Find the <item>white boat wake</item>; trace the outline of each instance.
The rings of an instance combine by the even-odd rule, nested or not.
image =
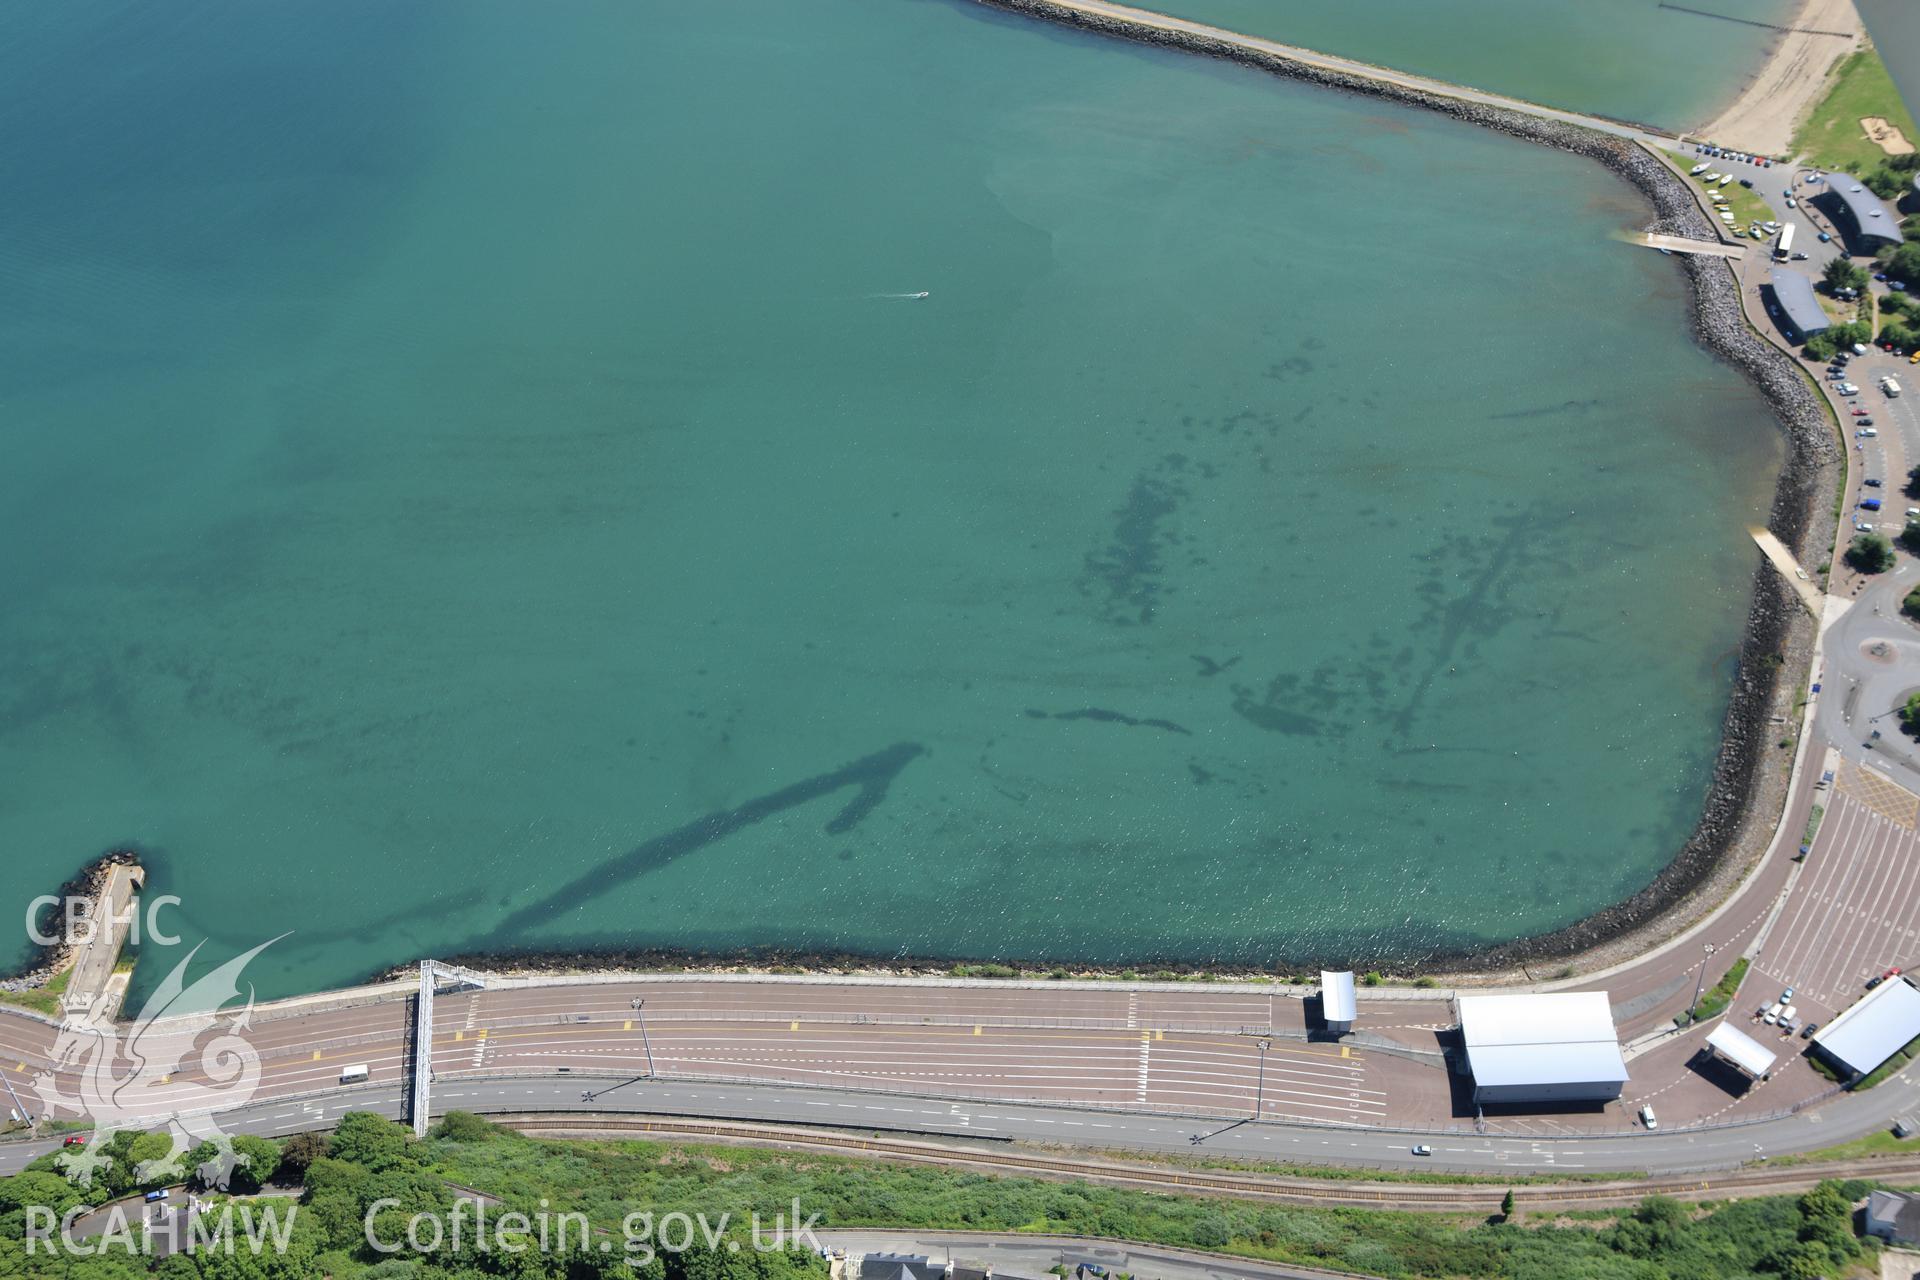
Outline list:
[[[930,291],[921,291],[908,293],[880,293],[865,295],[869,300],[918,300],[930,297]]]

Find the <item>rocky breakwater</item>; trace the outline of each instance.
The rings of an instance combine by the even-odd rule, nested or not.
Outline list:
[[[1610,961],[1646,948],[1685,927],[1721,901],[1765,850],[1785,805],[1787,777],[1778,754],[1776,715],[1798,723],[1794,705],[1810,668],[1816,626],[1789,590],[1762,560],[1756,570],[1746,632],[1712,781],[1696,831],[1656,879],[1633,897],[1561,930],[1469,954],[1427,957],[1421,968],[1489,971],[1545,960]],[[1315,65],[1215,34],[1164,28],[1051,0],[979,0],[991,6],[1118,38],[1234,61],[1291,79],[1421,108],[1543,146],[1583,155],[1605,166],[1641,191],[1653,208],[1646,230],[1705,240],[1718,239],[1683,180],[1645,147],[1628,138],[1556,119]],[[1827,564],[1836,535],[1836,519],[1819,495],[1832,493],[1845,461],[1835,420],[1791,355],[1764,340],[1749,326],[1741,306],[1739,281],[1725,260],[1675,256],[1688,281],[1692,330],[1701,345],[1738,367],[1769,402],[1788,446],[1769,515],[1769,527],[1804,563]]]
[[[65,923],[69,918],[91,920],[100,916],[100,903],[114,867],[131,867],[138,877],[141,863],[137,852],[128,848],[110,851],[85,866],[52,895],[56,901],[33,913],[29,935],[56,939],[46,943],[37,942],[29,960],[19,972],[0,981],[0,991],[17,992],[39,990],[74,964],[81,949],[76,938],[70,937]],[[70,918],[68,904],[74,904]]]

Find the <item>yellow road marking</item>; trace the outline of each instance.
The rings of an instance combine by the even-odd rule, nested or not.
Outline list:
[[[1157,1041],[1164,1039],[1164,1029],[1155,1029],[1153,1038]]]
[[[26,1074],[26,1064],[22,1061],[17,1063],[15,1069],[16,1073],[22,1074]]]
[[[320,1060],[322,1055],[320,1049],[314,1049],[310,1059],[312,1061],[316,1061]]]
[[[627,1020],[623,1022],[622,1031],[631,1031],[633,1028],[633,1024],[631,1020]]]
[[[790,1031],[798,1032],[800,1025],[798,1020],[795,1020],[790,1023]]]
[[[1350,1048],[1345,1045],[1340,1045],[1340,1056],[1344,1059],[1350,1058]]]
[[[977,1024],[973,1028],[973,1036],[982,1036],[982,1026]]]
[[[453,1041],[456,1043],[462,1042],[464,1038],[464,1031],[456,1031],[453,1036]]]
[[[477,1038],[481,1040],[485,1040],[489,1038],[489,1033],[488,1029],[482,1028],[477,1033]]]

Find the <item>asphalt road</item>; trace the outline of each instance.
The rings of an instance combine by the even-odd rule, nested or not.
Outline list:
[[[1563,1138],[1501,1138],[1357,1128],[1211,1121],[1076,1108],[935,1101],[893,1094],[769,1085],[727,1084],[572,1075],[559,1079],[448,1080],[434,1094],[436,1112],[457,1109],[479,1112],[538,1111],[635,1114],[770,1122],[929,1134],[971,1141],[1013,1140],[1191,1153],[1201,1144],[1211,1154],[1312,1164],[1363,1164],[1379,1168],[1499,1172],[1685,1171],[1730,1166],[1760,1157],[1816,1149],[1885,1127],[1887,1117],[1920,1105],[1920,1083],[1901,1076],[1863,1094],[1842,1096],[1821,1108],[1818,1119],[1803,1115],[1743,1126],[1700,1131]],[[398,1088],[346,1087],[317,1099],[262,1101],[223,1115],[224,1128],[273,1136],[329,1127],[350,1109],[400,1118],[404,1105]],[[14,1173],[56,1141],[0,1143],[0,1173]],[[1414,1157],[1409,1147],[1423,1141],[1435,1148],[1433,1158]],[[604,1090],[589,1104],[580,1097],[587,1089]]]

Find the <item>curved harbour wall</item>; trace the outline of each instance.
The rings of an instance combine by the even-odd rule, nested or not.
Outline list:
[[[1769,751],[1773,717],[1790,711],[1810,667],[1816,627],[1764,560],[1757,570],[1737,674],[1725,718],[1722,741],[1701,816],[1691,837],[1652,882],[1628,899],[1562,929],[1473,952],[1431,957],[1423,968],[1489,971],[1536,961],[1565,960],[1604,946],[1639,948],[1677,931],[1713,906],[1749,864],[1763,853],[1786,801],[1786,763]],[[1581,126],[1325,68],[1201,33],[1144,25],[1046,0],[978,0],[995,7],[1122,39],[1233,61],[1288,78],[1417,107],[1597,161],[1642,192],[1654,208],[1649,230],[1706,240],[1717,238],[1685,183],[1649,152],[1631,141]],[[1768,526],[1804,562],[1826,563],[1837,521],[1820,497],[1832,492],[1844,457],[1831,416],[1792,357],[1753,333],[1743,314],[1735,276],[1721,260],[1683,256],[1694,333],[1699,343],[1739,368],[1773,408],[1788,447],[1775,490]]]

